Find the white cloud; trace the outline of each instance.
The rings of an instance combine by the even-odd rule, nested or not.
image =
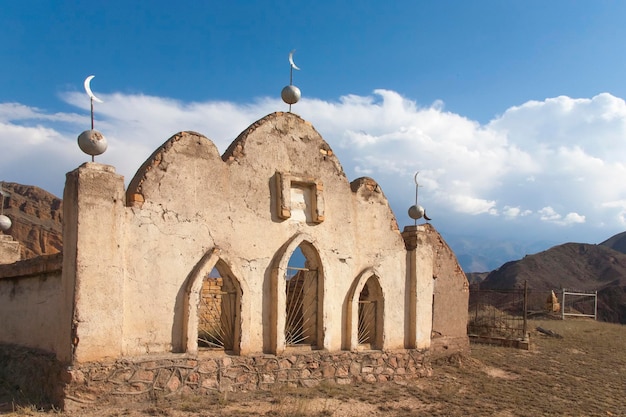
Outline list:
[[[401,224],[406,224],[406,210],[414,201],[414,172],[419,171],[419,200],[430,214],[447,215],[438,227],[492,229],[519,224],[524,233],[543,235],[556,232],[546,225],[581,227],[585,230],[621,231],[626,223],[626,191],[626,102],[605,92],[589,99],[574,99],[564,96],[526,103],[506,110],[502,115],[485,125],[445,110],[442,101],[423,107],[393,91],[377,90],[370,96],[346,95],[333,102],[306,97],[292,109],[312,123],[338,155],[350,180],[363,175],[375,177],[390,200]],[[186,103],[168,98],[115,93],[98,95],[105,101],[95,107],[95,127],[108,137],[109,150],[96,160],[114,166],[128,181],[153,150],[179,130],[195,130],[209,137],[222,153],[237,135],[256,120],[274,111],[287,109],[278,99],[262,98],[245,105],[217,101]],[[89,158],[76,147],[76,136],[89,127],[89,104],[83,93],[66,93],[61,98],[78,109],[73,113],[56,113],[18,103],[0,103],[0,179],[39,185],[57,194],[61,192],[65,173]]]
[[[537,212],[540,214],[540,219],[544,221],[550,221],[555,222],[560,220],[562,216],[560,214],[556,213],[554,209],[553,208],[548,206],[549,207],[544,207]]]
[[[585,216],[574,212],[570,212],[564,217],[560,214],[556,212],[553,208],[548,206],[543,208],[539,210],[540,218],[543,221],[550,222],[559,225],[564,226],[581,223],[585,223]]]
[[[513,207],[509,206],[505,206],[502,211],[502,215],[503,214],[505,218],[512,219],[519,217],[523,217],[532,214],[532,210],[522,210],[519,206]]]
[[[584,215],[579,215],[581,214],[571,212],[566,215],[563,221],[563,225],[567,225],[579,223],[585,223],[586,219]]]

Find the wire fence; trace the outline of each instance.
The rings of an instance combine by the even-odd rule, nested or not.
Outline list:
[[[523,338],[526,332],[525,324],[526,318],[524,304],[524,290],[478,290],[470,291],[470,295],[468,321],[468,333],[471,336],[488,337],[495,337],[509,339]]]
[[[483,337],[515,340],[527,338],[527,319],[540,316],[556,319],[563,319],[567,316],[580,316],[596,318],[597,314],[597,292],[588,293],[574,292],[570,290],[560,289],[556,291],[530,289],[525,284],[524,288],[502,290],[471,288],[470,292],[468,318],[468,335],[476,337]]]

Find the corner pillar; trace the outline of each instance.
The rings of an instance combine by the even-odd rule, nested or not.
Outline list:
[[[115,173],[114,167],[91,162],[83,164],[77,169],[67,174],[63,202],[63,232],[64,240],[62,281],[64,329],[59,336],[58,347],[59,359],[68,363],[92,361],[108,357],[118,357],[122,352],[124,306],[123,301],[123,227],[125,195],[123,177]]]
[[[422,226],[405,226],[402,234],[407,252],[405,327],[405,348],[425,349],[430,347],[431,339],[433,311],[433,298],[434,284],[433,279],[434,259],[432,246],[428,242],[425,230]]]

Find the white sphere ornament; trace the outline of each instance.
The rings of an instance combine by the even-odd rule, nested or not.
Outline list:
[[[105,152],[107,148],[108,144],[106,139],[102,133],[98,131],[92,129],[82,132],[78,137],[78,144],[81,150],[85,153],[92,156],[99,155]]]
[[[12,225],[10,218],[5,215],[0,215],[0,229],[3,233],[4,232],[10,229]]]
[[[409,217],[415,220],[417,220],[423,217],[425,212],[424,208],[422,206],[418,205],[414,205],[410,207],[408,211]]]
[[[297,103],[301,97],[301,93],[299,88],[293,85],[288,85],[282,89],[281,93],[281,97],[284,102],[290,105]]]

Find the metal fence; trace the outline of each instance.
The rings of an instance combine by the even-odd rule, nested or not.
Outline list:
[[[525,304],[525,294],[524,290],[480,290],[476,289],[470,291],[468,322],[468,333],[470,336],[491,337],[510,339],[522,338],[526,335],[527,318]]]
[[[563,319],[567,316],[579,316],[597,318],[597,292],[587,293],[561,289],[555,291],[533,290],[525,286],[525,288],[502,290],[470,288],[468,319],[468,335],[478,337],[484,337],[516,340],[525,338],[527,333],[527,319],[534,317],[547,317],[555,319]]]

